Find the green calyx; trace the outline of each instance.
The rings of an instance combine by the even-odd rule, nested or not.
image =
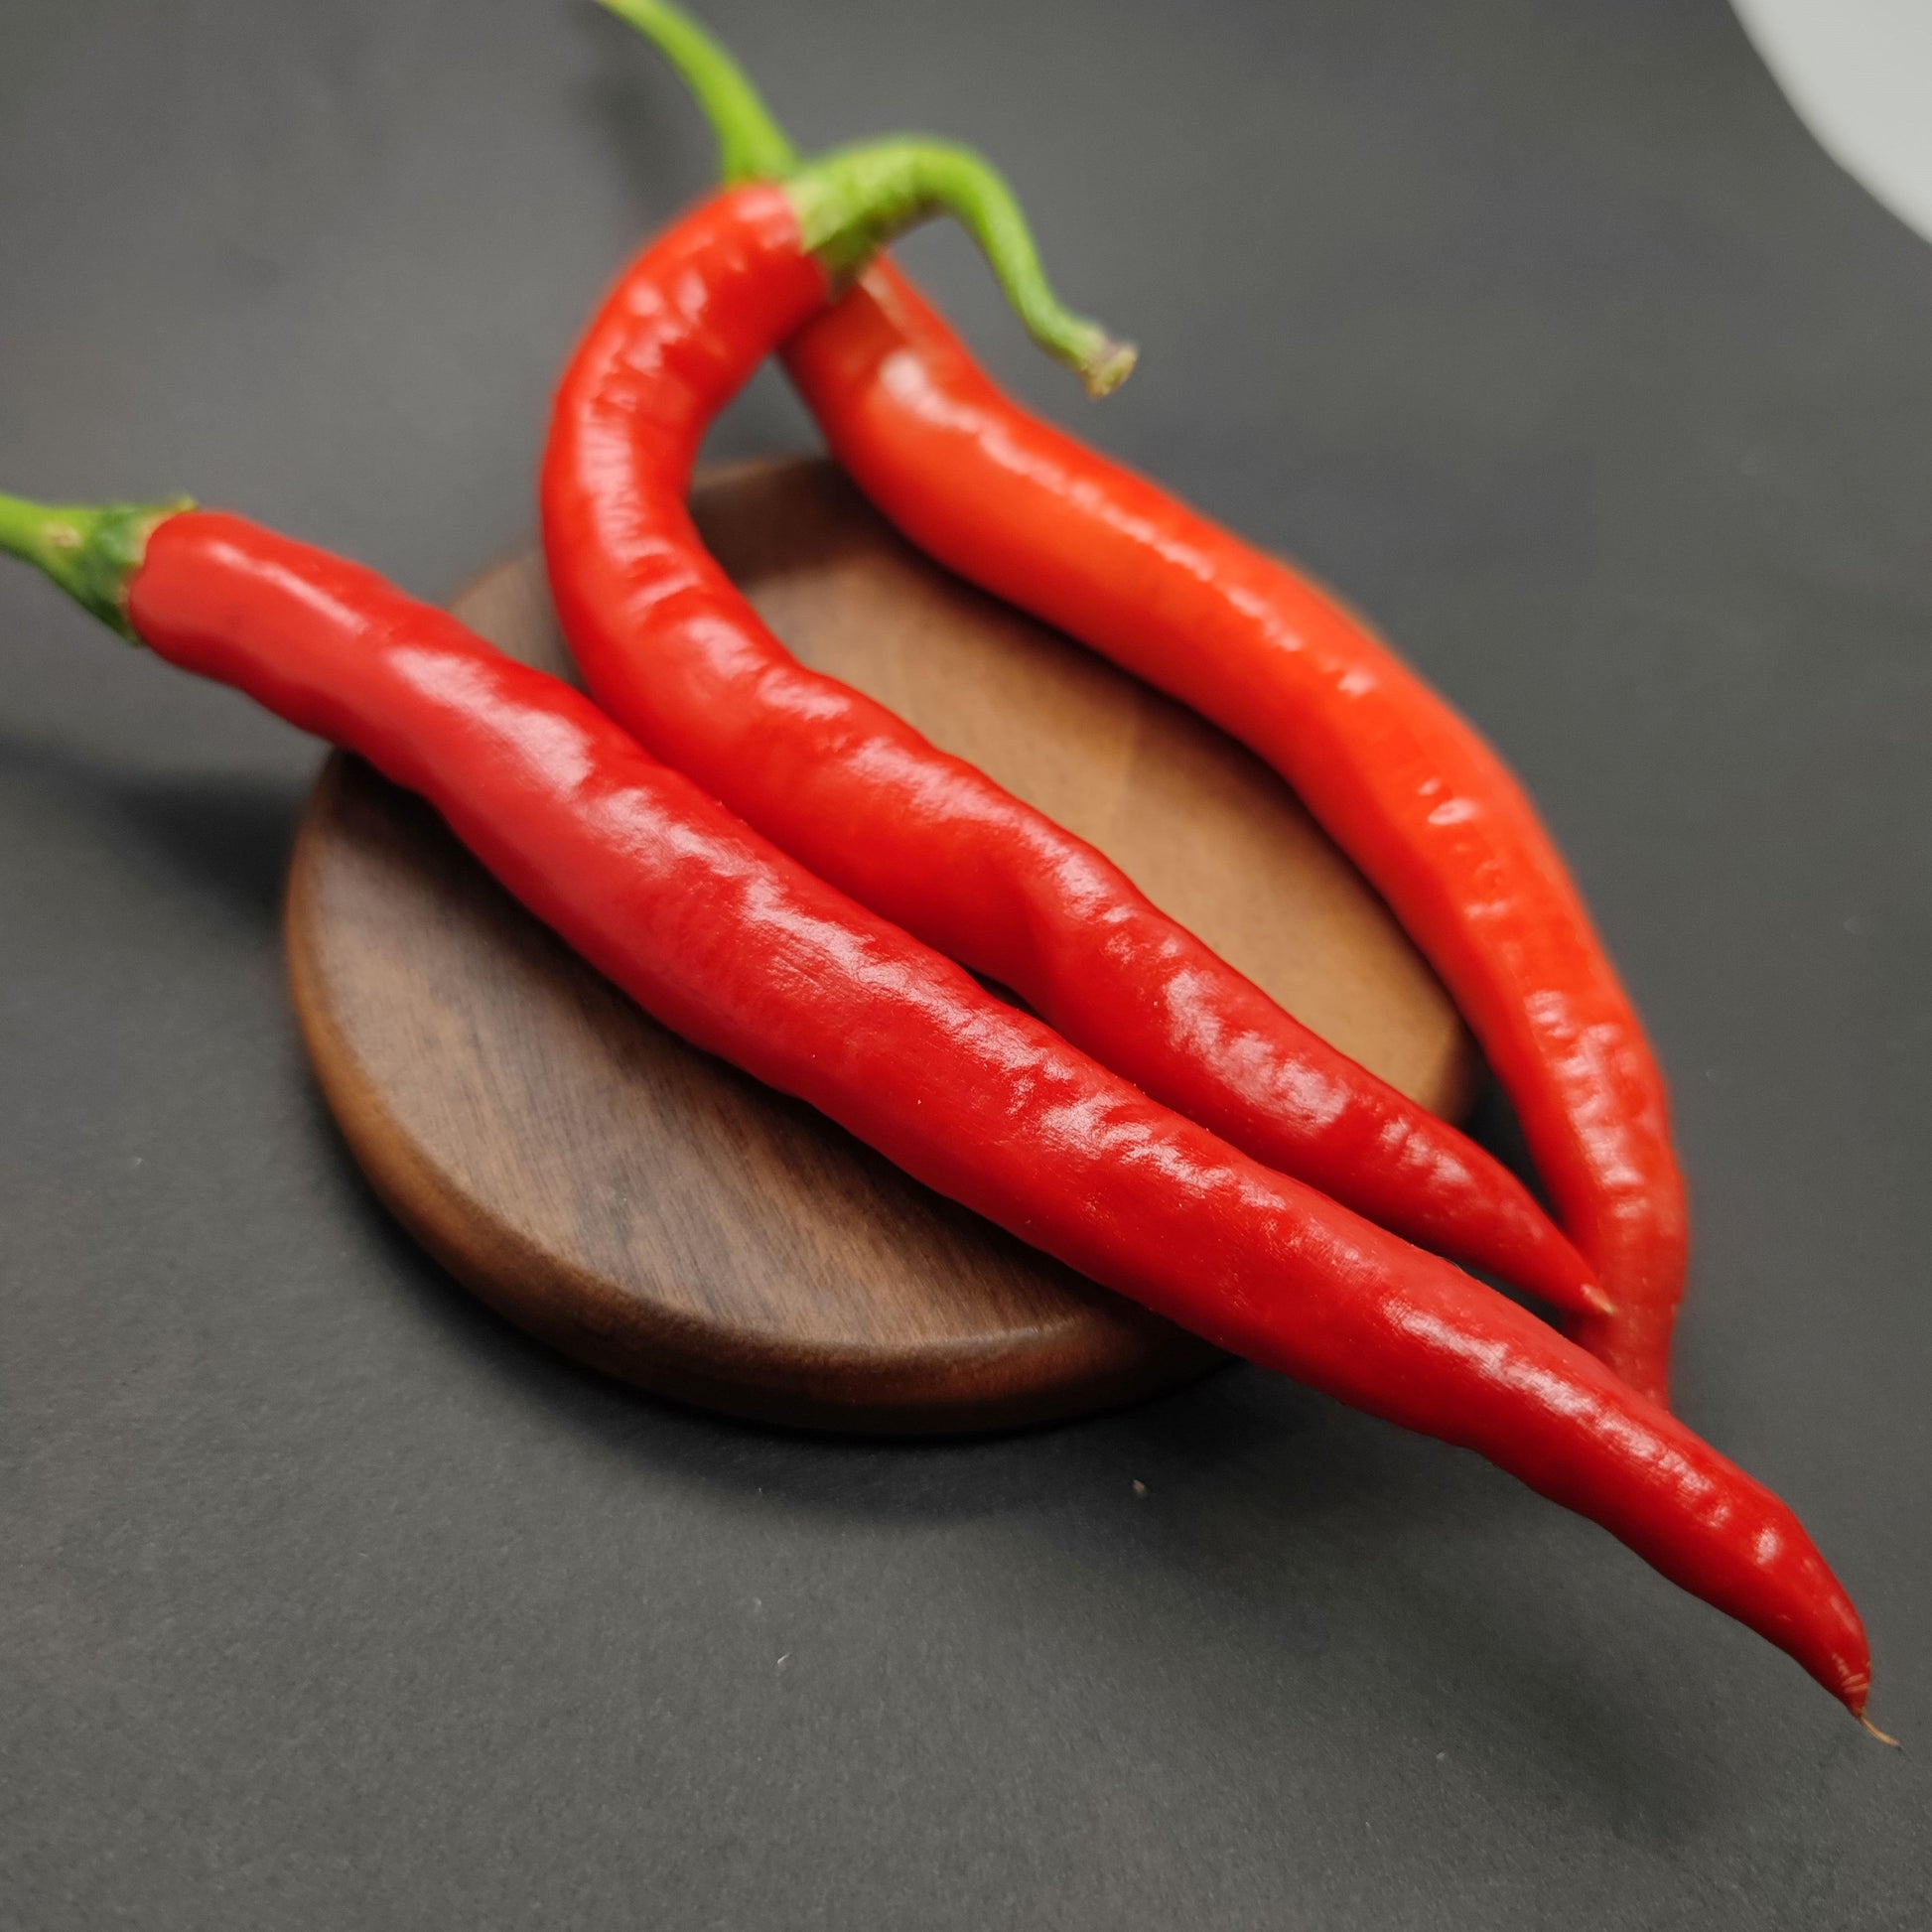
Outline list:
[[[1134,367],[1135,349],[1060,305],[1045,277],[1030,230],[1013,193],[997,171],[968,149],[920,137],[904,137],[848,148],[804,165],[751,81],[728,54],[670,0],[600,0],[609,10],[639,30],[667,56],[695,96],[719,138],[724,180],[777,179],[793,204],[804,241],[839,283],[856,276],[870,257],[904,229],[941,210],[953,214],[979,243],[1007,297],[1037,345],[1077,370],[1091,395],[1102,396],[1118,386]]]
[[[162,505],[111,504],[98,506],[47,505],[0,493],[0,549],[36,565],[85,609],[132,641],[137,641],[127,611],[127,588],[143,559],[152,530],[171,516],[193,506],[186,498]]]

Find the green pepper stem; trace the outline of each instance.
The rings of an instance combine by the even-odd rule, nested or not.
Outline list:
[[[897,232],[941,208],[955,215],[979,243],[1010,302],[1038,346],[1077,369],[1091,395],[1105,395],[1127,377],[1136,352],[1098,326],[1063,309],[1046,281],[1026,219],[1004,178],[967,149],[914,136],[846,149],[801,167],[795,149],[747,75],[726,50],[670,0],[600,0],[609,10],[639,30],[667,56],[691,90],[719,139],[721,172],[727,182],[770,178],[782,182],[797,211],[804,239],[838,281],[850,278]]]
[[[127,588],[142,562],[151,532],[169,517],[192,505],[185,499],[162,505],[47,505],[0,493],[0,549],[35,565],[85,609],[132,641],[138,641],[127,612]]]
[[[784,177],[798,164],[798,153],[742,68],[697,22],[667,0],[599,0],[610,12],[638,30],[667,57],[699,103],[719,140],[721,177],[727,184]]]
[[[1048,286],[1026,218],[1006,182],[992,166],[968,149],[916,137],[902,137],[839,151],[801,167],[782,185],[797,213],[803,240],[839,283],[857,274],[868,259],[899,232],[941,209],[955,216],[979,244],[1012,306],[1038,346],[1077,370],[1091,395],[1103,396],[1124,380],[1134,365],[1135,349],[1111,338],[1098,324],[1067,312]]]

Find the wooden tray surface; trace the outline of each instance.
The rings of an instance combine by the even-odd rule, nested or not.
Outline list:
[[[423,804],[341,754],[330,759],[301,824],[287,897],[288,953],[300,1025],[327,1097],[373,1187],[432,1253],[499,1311],[570,1354],[659,1393],[752,1418],[850,1430],[935,1432],[999,1427],[1082,1413],[1197,1373],[1215,1358],[1207,1348],[911,1181],[819,1115],[687,1046],[635,1008],[503,894]],[[708,472],[693,499],[705,540],[798,656],[870,692],[1110,854],[1151,897],[1329,1038],[1438,1112],[1457,1114],[1471,1093],[1474,1053],[1447,998],[1383,906],[1269,771],[1224,736],[1044,627],[958,583],[899,542],[829,464],[798,459]],[[477,629],[519,657],[569,675],[538,557],[530,553],[487,573],[455,607]]]

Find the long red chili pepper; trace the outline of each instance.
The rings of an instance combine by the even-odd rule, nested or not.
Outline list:
[[[1666,1399],[1669,1344],[1688,1255],[1685,1192],[1669,1135],[1665,1086],[1639,1023],[1552,840],[1518,782],[1477,731],[1328,593],[1025,410],[1001,392],[903,276],[883,260],[786,348],[786,364],[838,457],[863,489],[913,541],[963,576],[1037,615],[1207,716],[1271,762],[1383,895],[1454,996],[1512,1100],[1560,1216],[1614,1305],[1614,1312],[1578,1317],[1571,1332],[1650,1396]],[[747,79],[689,19],[661,0],[603,0],[656,41],[676,63],[720,132],[728,179],[784,176],[796,157]]]
[[[1574,1312],[1607,1308],[1583,1261],[1514,1176],[1472,1143],[1316,1036],[1148,899],[1102,855],[850,686],[798,663],[702,547],[685,504],[701,437],[721,407],[781,342],[825,305],[829,268],[769,190],[729,192],[672,226],[627,267],[591,326],[560,384],[542,478],[543,526],[551,580],[565,634],[598,702],[633,735],[829,882],[948,955],[1012,987],[1065,1036],[1166,1104],[1399,1234],[1499,1274]],[[904,148],[907,203],[937,194],[966,211],[1035,333],[1106,380],[1124,361],[1098,330],[1061,318],[1039,278],[1022,218],[996,179],[959,155]]]
[[[1869,1680],[1868,1651],[1856,1610],[1789,1509],[1690,1432],[1529,1312],[1159,1106],[933,951],[855,903],[761,839],[684,776],[653,759],[584,696],[490,648],[448,615],[413,601],[374,574],[228,515],[182,509],[54,509],[0,496],[0,547],[37,563],[90,609],[175,664],[238,687],[287,720],[349,748],[428,800],[505,887],[643,1007],[686,1038],[817,1107],[920,1179],[1064,1261],[1229,1348],[1403,1425],[1478,1450],[1549,1497],[1591,1516],[1672,1579],[1760,1631],[1862,1717]],[[778,192],[761,189],[743,202],[768,223],[792,219]]]

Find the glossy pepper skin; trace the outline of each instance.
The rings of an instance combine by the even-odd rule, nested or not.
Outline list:
[[[1106,857],[852,687],[798,663],[704,549],[685,504],[700,441],[716,414],[781,341],[824,308],[829,287],[781,189],[754,186],[728,192],[671,226],[627,268],[591,324],[559,385],[540,487],[545,549],[562,629],[598,703],[643,743],[823,878],[937,949],[1014,989],[1066,1037],[1167,1105],[1403,1236],[1498,1274],[1572,1311],[1603,1306],[1585,1264],[1515,1177],[1472,1143],[1319,1038],[1144,897]]]
[[[1446,983],[1510,1097],[1560,1218],[1613,1303],[1615,1312],[1575,1316],[1570,1332],[1647,1396],[1666,1401],[1670,1340],[1687,1265],[1687,1200],[1669,1130],[1666,1086],[1643,1030],[1561,858],[1520,783],[1479,733],[1330,594],[1017,405],[978,366],[955,335],[890,263],[883,263],[788,345],[784,362],[837,456],[872,500],[911,539],[959,574],[1040,616],[1217,723],[1272,764],[1382,895]]]
[[[1726,1459],[1528,1311],[1156,1104],[1035,1020],[989,995],[964,970],[854,902],[770,845],[562,682],[518,663],[371,573],[225,513],[51,510],[0,496],[0,547],[26,556],[173,664],[241,689],[288,721],[347,748],[428,800],[507,890],[650,1013],[686,1038],[816,1107],[918,1178],[1067,1263],[1226,1347],[1401,1425],[1479,1451],[1544,1494],[1594,1519],[1673,1580],[1760,1631],[1860,1715],[1870,1679],[1858,1613],[1790,1510]]]
[[[1669,1132],[1665,1084],[1639,1022],[1553,842],[1520,784],[1481,735],[1331,594],[1018,405],[991,381],[956,335],[889,262],[881,261],[786,347],[785,364],[843,467],[902,533],[957,573],[1041,618],[1211,719],[1273,765],[1388,901],[1456,1000],[1513,1102],[1558,1214],[1615,1309],[1575,1318],[1571,1332],[1650,1397],[1667,1399],[1669,1343],[1688,1260],[1686,1196]],[[718,130],[727,179],[786,176],[797,157],[746,76],[694,22],[663,0],[603,0],[673,60]]]

